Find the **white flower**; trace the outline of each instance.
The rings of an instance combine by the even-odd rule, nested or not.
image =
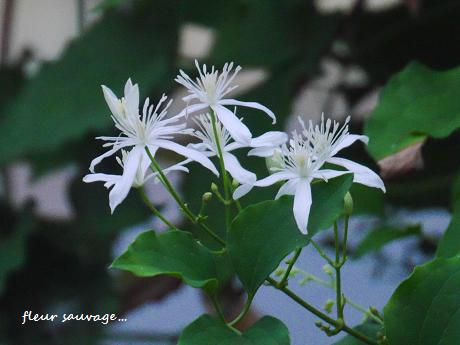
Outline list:
[[[225,107],[230,105],[247,107],[259,109],[266,113],[273,119],[273,123],[276,123],[276,118],[272,111],[260,104],[255,102],[244,102],[233,99],[225,98],[226,95],[237,87],[237,85],[231,85],[237,73],[242,69],[239,65],[233,71],[233,63],[226,63],[221,73],[212,66],[209,72],[205,64],[201,69],[197,61],[195,63],[199,73],[199,77],[194,81],[183,71],[181,70],[175,81],[182,85],[188,89],[189,95],[182,99],[188,103],[193,100],[198,102],[187,106],[179,115],[179,116],[210,108],[214,111],[219,120],[228,131],[235,141],[249,145],[252,137],[250,130],[237,118],[235,114]]]
[[[347,159],[335,157],[338,152],[359,140],[367,144],[369,140],[367,136],[359,135],[349,134],[348,130],[349,116],[342,127],[337,121],[332,122],[329,118],[324,122],[324,114],[321,115],[321,124],[314,126],[310,120],[308,129],[299,117],[299,120],[302,125],[303,129],[302,133],[312,146],[316,155],[315,159],[319,161],[330,163],[343,167],[354,174],[354,182],[362,184],[371,187],[378,188],[385,192],[385,187],[383,182],[379,176],[370,169],[362,165]]]
[[[168,98],[163,95],[156,107],[146,99],[141,114],[139,114],[139,90],[137,84],[133,85],[129,79],[125,86],[124,97],[119,100],[109,88],[102,86],[105,99],[110,108],[115,125],[122,133],[115,137],[97,137],[105,142],[104,147],[111,147],[108,151],[93,160],[90,165],[90,170],[93,174],[95,166],[105,158],[111,156],[121,149],[131,147],[131,151],[127,154],[123,163],[123,171],[119,183],[116,183],[111,191],[110,204],[112,211],[126,196],[133,185],[138,171],[142,162],[148,158],[145,148],[147,147],[153,156],[160,148],[173,151],[190,159],[198,162],[218,175],[217,171],[210,160],[200,152],[180,145],[172,141],[174,134],[189,134],[189,130],[185,129],[185,124],[177,124],[181,117],[166,118],[168,108],[173,101],[169,101],[161,110],[162,105]]]
[[[109,201],[112,212],[126,197],[132,186],[137,188],[143,186],[146,182],[152,178],[154,178],[155,182],[159,182],[158,177],[158,172],[152,172],[148,173],[151,162],[149,158],[146,154],[139,154],[141,148],[135,147],[129,152],[122,150],[122,158],[116,157],[118,163],[124,170],[128,163],[138,168],[134,170],[134,177],[131,181],[131,185],[126,186],[125,180],[122,175],[118,175],[99,173],[94,173],[86,175],[82,180],[87,183],[96,182],[104,182],[104,186],[108,189],[113,188],[109,194]],[[165,174],[167,174],[172,171],[181,171],[188,172],[187,168],[182,165],[190,161],[186,160],[182,162],[171,166],[161,171]],[[138,162],[132,163],[130,162],[134,160],[139,160]]]
[[[300,231],[305,234],[308,233],[307,226],[312,200],[310,183],[316,178],[326,180],[348,173],[348,171],[338,171],[327,169],[320,170],[324,161],[317,160],[311,143],[295,133],[293,133],[293,137],[289,142],[289,146],[284,145],[280,151],[276,151],[278,158],[276,164],[270,169],[275,173],[263,179],[258,181],[253,185],[260,187],[264,187],[272,185],[280,181],[286,181],[279,190],[275,198],[277,199],[284,195],[294,195],[294,202],[293,211],[295,220]]]
[[[192,134],[202,142],[195,144],[189,144],[189,146],[201,151],[208,157],[218,156],[218,151],[217,140],[219,141],[223,157],[225,168],[235,180],[242,185],[235,190],[234,198],[238,199],[240,191],[245,190],[245,195],[252,188],[257,178],[255,174],[243,168],[236,157],[230,152],[236,149],[247,147],[247,145],[233,141],[229,131],[222,125],[220,121],[216,121],[217,141],[214,132],[211,117],[209,113],[200,115],[194,119],[198,127]],[[249,145],[250,147],[263,148],[267,146],[275,144],[280,145],[287,141],[287,135],[282,132],[268,132],[258,137],[251,139]]]

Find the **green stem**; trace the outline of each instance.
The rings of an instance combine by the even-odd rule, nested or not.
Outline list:
[[[383,325],[383,321],[374,315],[368,310],[367,310],[360,305],[345,297],[345,300],[347,304],[359,311],[376,322],[381,325]]]
[[[280,286],[287,285],[287,280],[288,282],[289,275],[293,267],[301,253],[302,249],[303,248],[298,248],[297,250],[296,248],[293,258],[290,259],[288,267],[283,276],[280,282],[279,281]]]
[[[182,200],[172,185],[151,153],[148,147],[146,145],[145,149],[147,154],[151,161],[151,168],[153,172],[158,172],[160,180],[172,196],[186,216],[188,217],[191,222],[197,225],[210,235],[212,238],[225,247],[225,241],[222,239],[207,226],[207,225],[200,221],[198,221],[199,218],[193,214],[193,213],[188,207]]]
[[[277,289],[283,292],[298,304],[310,312],[324,321],[337,328],[341,327],[342,330],[360,340],[370,345],[378,345],[378,343],[372,339],[363,334],[336,320],[335,320],[308,303],[285,286],[284,287],[278,286],[278,282],[273,279],[269,277],[267,280],[268,283]]]
[[[336,297],[337,317],[339,319],[343,319],[342,293],[341,290],[341,266],[339,238],[337,220],[334,223],[334,228],[335,250],[335,262],[334,266],[336,273]]]
[[[343,242],[342,261],[342,265],[344,264],[347,258],[347,248],[348,234],[349,220],[350,216],[349,215],[345,215],[344,220],[344,237]]]
[[[214,135],[217,148],[219,161],[220,165],[224,191],[225,200],[226,202],[224,203],[226,216],[226,223],[227,231],[229,230],[231,222],[231,209],[229,204],[230,200],[230,187],[227,172],[225,168],[225,163],[223,157],[223,153],[219,135],[218,136],[217,123],[216,116],[214,111],[211,111],[211,118],[213,130]]]
[[[254,296],[250,297],[248,295],[248,298],[241,313],[232,321],[228,323],[228,325],[233,326],[237,324],[239,322],[246,316],[250,309],[252,302]]]
[[[334,261],[330,259],[316,242],[312,239],[310,241],[314,247],[320,255],[322,257],[332,266],[334,266]]]
[[[178,230],[178,228],[164,217],[161,212],[157,209],[155,207],[151,202],[147,196],[145,192],[143,187],[139,187],[138,190],[141,197],[144,202],[152,212],[152,213],[160,219],[169,227],[175,230]]]

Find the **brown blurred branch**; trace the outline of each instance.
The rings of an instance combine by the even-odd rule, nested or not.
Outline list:
[[[13,15],[14,0],[4,0],[3,10],[2,27],[2,35],[0,43],[0,66],[4,66],[6,63],[8,57],[10,40]]]

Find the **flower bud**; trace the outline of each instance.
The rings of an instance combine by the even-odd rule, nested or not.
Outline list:
[[[333,273],[333,269],[329,264],[325,264],[322,268],[324,272],[328,275],[332,275]]]
[[[345,215],[351,215],[353,211],[353,200],[351,194],[348,192],[347,192],[344,198],[344,208],[343,210]]]
[[[211,192],[207,192],[203,194],[202,198],[202,202],[206,204],[209,203],[212,199],[212,194]]]
[[[232,188],[235,189],[241,184],[235,179],[233,179],[232,184]]]
[[[330,314],[332,311],[333,306],[334,308],[335,302],[335,301],[331,299],[328,299],[325,304],[324,306],[324,310],[328,313]]]
[[[212,183],[210,189],[211,187],[211,191],[214,193],[218,193],[219,192],[218,190],[218,186],[214,183]]]

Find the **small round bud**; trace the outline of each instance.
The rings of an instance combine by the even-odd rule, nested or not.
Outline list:
[[[202,198],[202,202],[205,203],[209,203],[212,199],[212,194],[211,192],[207,192],[203,194]]]
[[[322,268],[323,270],[326,274],[331,275],[333,274],[333,269],[329,264],[325,264]]]
[[[211,191],[215,193],[219,192],[218,191],[218,186],[214,183],[212,183],[210,189],[211,187]]]
[[[332,311],[333,306],[334,308],[335,302],[335,301],[331,299],[328,299],[325,304],[324,306],[324,310],[328,313],[330,314]]]
[[[351,194],[348,192],[347,192],[344,198],[344,214],[347,215],[351,215],[353,211],[353,200]]]
[[[233,189],[237,188],[240,184],[236,179],[233,179],[232,183],[232,187]]]

